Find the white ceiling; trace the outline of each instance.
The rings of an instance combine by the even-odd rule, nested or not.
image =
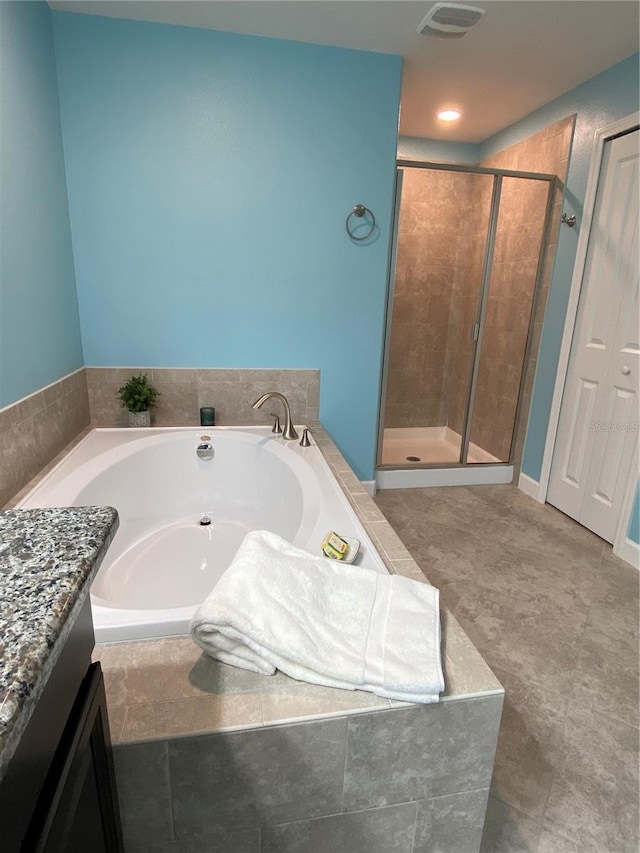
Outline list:
[[[67,11],[207,28],[402,55],[404,60],[400,133],[406,135],[477,143],[639,50],[639,3],[635,0],[462,0],[485,9],[487,13],[477,26],[461,40],[440,39],[416,33],[416,28],[435,0],[268,0],[63,0],[51,0],[50,7]],[[434,117],[437,109],[454,104],[464,112],[462,120],[445,126]]]

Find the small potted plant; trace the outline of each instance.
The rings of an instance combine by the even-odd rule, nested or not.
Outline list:
[[[160,394],[155,387],[151,385],[146,374],[140,374],[131,377],[118,391],[118,395],[121,405],[128,410],[129,426],[134,427],[150,427],[150,411],[155,405]]]

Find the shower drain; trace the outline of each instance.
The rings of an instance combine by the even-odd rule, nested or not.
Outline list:
[[[407,456],[406,459],[407,461],[412,462],[419,462],[421,461],[421,457],[415,456]]]

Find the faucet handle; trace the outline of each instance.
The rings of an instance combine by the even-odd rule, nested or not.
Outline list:
[[[282,428],[280,424],[280,418],[278,414],[274,413],[270,413],[270,416],[274,418],[274,424],[272,430],[272,432],[279,435],[283,432]]]
[[[311,446],[311,442],[309,439],[309,433],[313,433],[313,430],[307,427],[304,427],[302,437],[299,443],[301,447],[307,447]]]

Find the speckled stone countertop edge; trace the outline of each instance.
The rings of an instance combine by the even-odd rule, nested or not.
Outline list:
[[[9,516],[22,524],[35,518],[55,516],[58,522],[67,517],[77,526],[78,518],[91,523],[91,539],[76,560],[78,565],[71,590],[65,584],[60,591],[57,611],[51,606],[46,628],[35,617],[33,637],[25,639],[25,648],[20,650],[19,666],[7,675],[3,671],[2,676],[6,683],[0,683],[0,782],[3,777],[44,689],[89,592],[91,583],[97,572],[118,527],[118,513],[112,507],[82,507],[33,510],[0,510],[0,533],[2,522]],[[6,546],[0,554],[0,562],[7,550]],[[56,639],[49,639],[52,632]]]

